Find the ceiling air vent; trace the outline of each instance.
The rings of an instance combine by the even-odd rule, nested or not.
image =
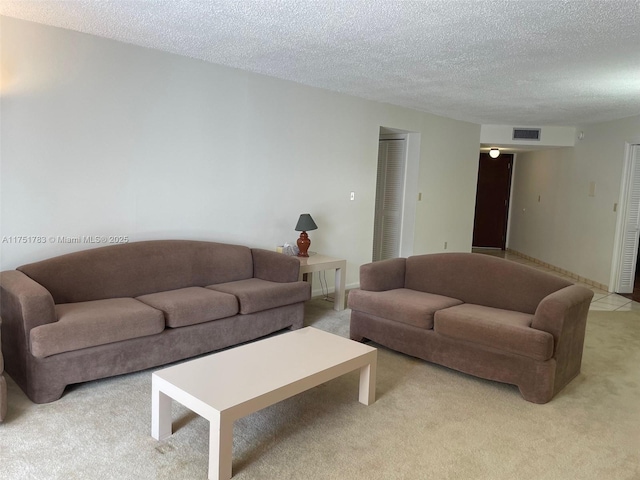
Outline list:
[[[513,140],[534,140],[539,141],[540,137],[541,129],[535,129],[513,128]]]

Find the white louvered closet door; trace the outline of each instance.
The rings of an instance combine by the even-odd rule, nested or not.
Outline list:
[[[405,172],[406,150],[406,140],[400,139],[398,140],[380,140],[379,145],[374,231],[373,254],[373,261],[399,257],[401,235]]]
[[[620,268],[620,275],[617,292],[620,293],[632,293],[634,285],[640,230],[640,145],[634,145],[631,154],[631,162],[628,197],[625,225],[623,234],[622,247],[622,256]]]

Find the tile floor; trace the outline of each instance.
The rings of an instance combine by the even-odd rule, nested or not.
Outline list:
[[[611,293],[589,285],[579,283],[574,279],[567,277],[545,267],[512,253],[496,249],[477,249],[473,248],[474,252],[498,256],[513,261],[541,270],[566,279],[574,283],[587,287],[594,291],[594,296],[589,310],[610,311],[640,311],[640,303],[615,293]]]

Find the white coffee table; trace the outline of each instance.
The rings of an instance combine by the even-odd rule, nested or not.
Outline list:
[[[212,480],[229,480],[232,475],[233,424],[235,420],[352,371],[360,369],[359,392],[359,401],[367,406],[375,401],[375,387],[377,352],[376,348],[313,328],[307,327],[196,359],[152,373],[152,437],[159,440],[165,439],[172,434],[171,403],[175,400],[210,421],[209,448],[209,469],[208,478]]]

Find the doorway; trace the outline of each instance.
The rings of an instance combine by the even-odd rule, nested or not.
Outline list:
[[[639,255],[640,241],[639,237],[640,233],[640,145],[627,144],[624,167],[621,185],[620,202],[620,213],[617,226],[614,259],[614,264],[612,270],[612,276],[613,292],[628,294],[633,293],[638,268],[637,264]]]
[[[379,141],[374,226],[372,261],[376,261],[399,257],[400,251],[405,185],[406,155],[406,136],[402,134],[395,134],[391,135],[380,135]]]
[[[514,154],[502,154],[496,158],[492,158],[486,153],[480,153],[478,176],[472,247],[477,248],[492,248],[505,250],[506,246],[509,205]]]
[[[408,257],[414,254],[414,240],[418,190],[418,183],[421,149],[421,133],[381,126],[378,135],[378,159],[382,156],[388,157],[382,154],[383,142],[391,140],[404,140],[404,152],[401,160],[393,165],[386,161],[381,164],[378,160],[378,172],[376,182],[376,200],[374,214],[373,250],[372,259],[376,260],[376,251],[380,252],[380,258]],[[388,180],[393,177],[397,184],[393,189],[395,197],[395,209],[400,209],[399,216],[390,224],[382,221],[384,207],[382,206],[385,193],[391,185]],[[383,254],[381,248],[386,238],[396,237],[391,242],[393,246]],[[390,166],[393,173],[386,174]],[[402,172],[395,171],[400,167],[404,168]],[[380,175],[382,165],[384,174]]]
[[[640,302],[640,262],[636,259],[634,280],[632,290],[630,293],[619,293],[623,296],[632,300],[636,302]],[[637,259],[640,259],[640,241],[637,254]]]

